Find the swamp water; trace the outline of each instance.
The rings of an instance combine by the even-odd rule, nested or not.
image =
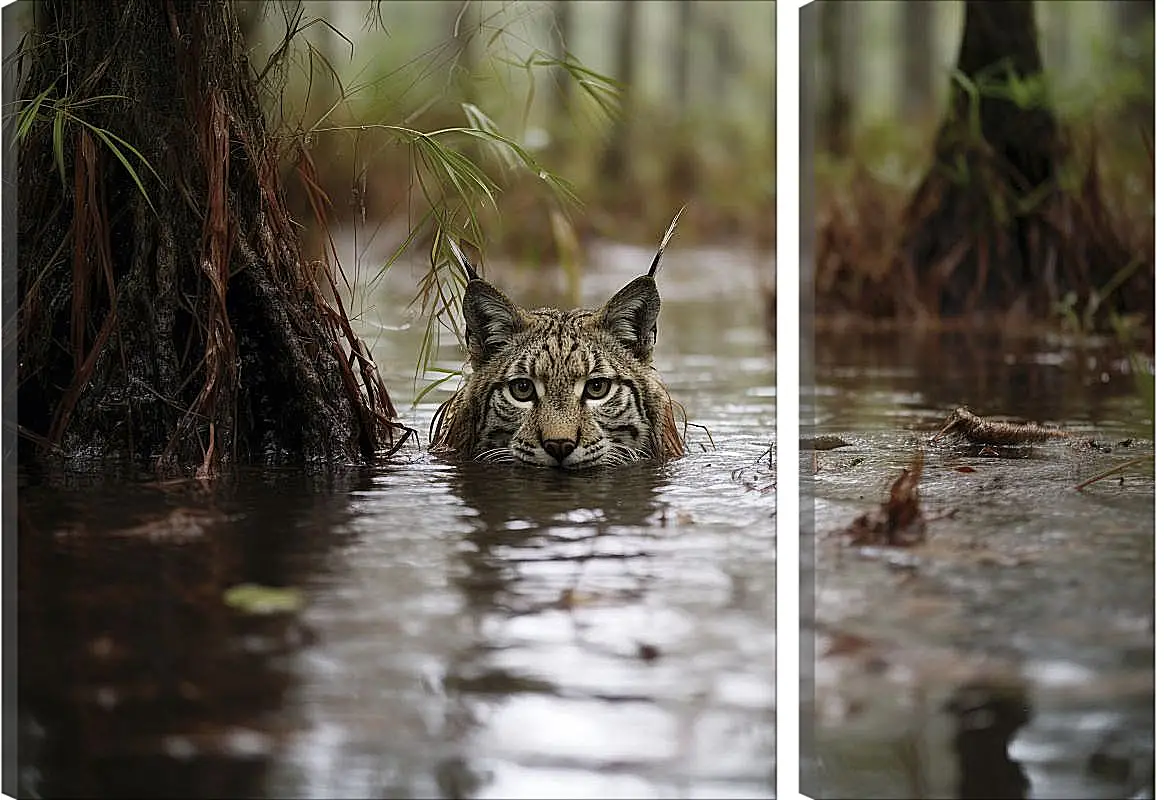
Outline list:
[[[1107,468],[1153,452],[1152,413],[1138,393],[1126,362],[1110,345],[1081,347],[1047,339],[959,334],[822,334],[814,339],[815,390],[801,389],[801,436],[837,436],[851,446],[801,455],[802,679],[801,789],[814,797],[925,798],[981,796],[1034,798],[1133,798],[1152,784],[1154,686],[1154,466],[1151,460],[1075,492],[1073,487]],[[926,541],[915,547],[851,547],[839,531],[886,499],[888,486],[921,448],[925,458],[919,486],[921,508],[928,520]],[[926,444],[953,408],[963,404],[981,415],[1006,415],[1050,423],[1107,442],[1110,452],[1056,441],[1029,447],[991,449],[955,443]],[[959,774],[976,783],[967,796],[958,792]],[[958,749],[953,746],[957,721],[962,726]]]
[[[710,430],[688,429],[689,455],[665,466],[643,464],[584,476],[508,467],[446,464],[408,443],[390,464],[313,476],[282,470],[246,471],[210,487],[72,474],[19,482],[18,752],[20,796],[539,797],[771,797],[775,779],[775,482],[767,461],[775,430],[774,357],[758,286],[774,271],[770,254],[682,250],[675,247],[663,264],[657,366],[691,420]],[[437,390],[409,408],[422,325],[402,324],[418,273],[398,264],[367,304],[361,326],[404,421],[427,443],[428,422],[447,393]],[[650,265],[651,251],[606,245],[591,256],[603,269],[583,277],[583,303],[597,304]],[[551,288],[534,291],[492,270],[488,275],[520,303],[552,303],[560,296]],[[257,594],[242,610],[227,601],[242,583],[292,590]],[[449,334],[440,366],[458,369],[461,358]]]

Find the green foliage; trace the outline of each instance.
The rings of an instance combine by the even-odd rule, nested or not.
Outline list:
[[[1080,336],[1093,334],[1099,330],[1098,317],[1100,310],[1106,308],[1109,300],[1118,288],[1129,280],[1137,271],[1152,267],[1140,259],[1133,259],[1126,264],[1105,284],[1088,292],[1086,299],[1079,297],[1076,292],[1069,292],[1060,300],[1055,310],[1063,325],[1069,332]],[[1129,337],[1138,330],[1143,321],[1137,316],[1127,316],[1110,313],[1108,319],[1114,331],[1120,332]]]
[[[123,95],[99,95],[79,100],[73,98],[56,96],[56,81],[31,100],[19,101],[16,113],[16,129],[14,145],[23,145],[37,124],[50,124],[52,129],[53,157],[64,189],[68,189],[65,146],[66,134],[68,126],[80,126],[94,134],[124,168],[151,209],[156,211],[137,169],[130,160],[131,156],[160,182],[160,178],[148,160],[131,144],[111,131],[88,121],[78,113],[99,104],[131,99]]]
[[[610,49],[609,37],[596,37],[585,21],[610,26],[614,9],[573,2],[571,48],[553,46],[557,27],[550,5],[475,2],[464,4],[374,4],[358,54],[369,58],[348,63],[351,41],[336,30],[310,21],[292,4],[273,4],[285,10],[273,56],[255,52],[256,73],[269,82],[268,104],[292,156],[296,143],[327,141],[329,157],[318,159],[322,186],[333,177],[329,191],[359,191],[348,173],[377,186],[377,203],[408,213],[408,230],[400,244],[369,278],[373,287],[399,259],[422,243],[430,243],[429,271],[420,282],[411,308],[426,320],[415,376],[436,379],[419,390],[417,401],[451,376],[433,368],[436,352],[450,331],[458,338],[459,270],[451,266],[441,238],[450,234],[483,250],[487,230],[492,248],[544,265],[550,256],[566,272],[569,285],[578,285],[577,235],[570,218],[584,197],[592,206],[587,221],[591,231],[628,240],[653,238],[658,217],[697,198],[740,227],[764,226],[775,205],[774,114],[756,114],[756,103],[734,103],[753,112],[746,118],[694,101],[683,124],[676,124],[677,111],[636,76],[636,86],[624,87],[570,50]],[[620,121],[626,124],[636,155],[615,185],[607,186],[596,167]],[[705,13],[707,23],[721,36],[728,21],[774,16],[771,10],[745,3]],[[674,189],[667,184],[679,163],[697,174],[697,187]],[[657,60],[643,59],[641,72],[657,72],[666,87],[673,78]],[[737,76],[770,91],[771,75],[753,70]],[[634,120],[623,119],[626,92],[635,94]],[[669,17],[671,10],[651,6],[643,15]],[[640,38],[657,45],[658,33],[645,27]],[[750,41],[763,41],[763,25],[749,29]]]

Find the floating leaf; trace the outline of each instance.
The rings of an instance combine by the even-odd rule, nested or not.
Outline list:
[[[299,589],[271,587],[247,583],[234,586],[224,592],[224,601],[228,606],[246,614],[262,615],[297,612],[303,607],[303,598]]]

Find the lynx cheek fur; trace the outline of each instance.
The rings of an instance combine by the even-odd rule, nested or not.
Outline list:
[[[456,393],[439,408],[433,422],[432,451],[491,462],[515,462],[572,470],[624,464],[641,459],[665,459],[682,455],[684,447],[674,420],[669,396],[651,363],[660,300],[653,275],[663,249],[675,226],[672,222],[648,274],[632,280],[599,309],[520,309],[498,289],[480,278],[455,245],[453,250],[470,278],[462,301],[471,373]]]

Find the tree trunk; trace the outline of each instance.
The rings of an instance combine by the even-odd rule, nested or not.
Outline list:
[[[821,0],[818,21],[820,34],[821,60],[824,76],[820,84],[819,107],[821,111],[818,128],[825,151],[838,157],[850,152],[855,76],[855,58],[853,36],[853,16],[858,13],[859,4],[840,0]]]
[[[1035,284],[1037,265],[1031,261],[1027,240],[1029,220],[1014,210],[1015,197],[1029,194],[1052,177],[1056,139],[1056,122],[1047,107],[1021,108],[1009,99],[995,96],[972,97],[955,78],[951,86],[951,103],[947,119],[936,139],[933,167],[914,197],[904,253],[921,279],[920,293],[925,306],[947,316],[980,306],[997,310]],[[1029,0],[968,0],[964,5],[964,27],[957,65],[958,73],[977,83],[1004,75],[1000,68],[1006,59],[1020,78],[1040,76],[1042,67],[1037,45],[1033,2]],[[1007,205],[1001,220],[995,215],[1000,201]]]
[[[554,0],[550,37],[555,57],[560,60],[565,61],[573,40],[570,1],[566,0]],[[571,95],[573,81],[565,69],[554,68],[554,88],[550,109],[551,118],[554,122],[555,127],[563,125],[570,115]]]
[[[922,2],[910,2],[906,0],[897,3],[900,21],[902,25],[901,72],[899,83],[902,105],[903,122],[915,124],[924,120],[931,111],[934,100],[934,79],[933,6],[930,0]]]
[[[690,115],[691,99],[691,79],[692,45],[694,22],[694,0],[680,0],[675,5],[676,22],[675,37],[672,43],[672,69],[675,92],[675,105],[680,119],[688,119]]]
[[[710,30],[712,41],[713,60],[711,67],[711,88],[714,96],[725,100],[729,97],[731,84],[739,72],[740,59],[735,36],[723,16],[719,16],[712,20]]]
[[[1061,80],[1069,74],[1070,67],[1074,45],[1072,33],[1072,22],[1065,8],[1061,7],[1058,13],[1049,14],[1045,20],[1044,36],[1045,48],[1045,65],[1049,73]]]
[[[1032,261],[1028,240],[1029,220],[1026,215],[1015,213],[1015,200],[1033,191],[1052,178],[1056,140],[1056,122],[1047,107],[1022,108],[1006,97],[974,97],[955,79],[951,87],[951,105],[946,123],[938,133],[933,166],[914,199],[913,209],[920,214],[908,234],[905,253],[922,277],[921,295],[926,305],[948,315],[979,307],[998,310],[1036,284],[1038,265]],[[957,71],[975,83],[1003,77],[1002,65],[1007,62],[1020,78],[1034,78],[1042,73],[1032,0],[967,0]],[[997,212],[1000,202],[1006,204],[1000,220]]]
[[[617,5],[618,18],[615,24],[617,31],[614,78],[622,87],[620,112],[612,131],[600,164],[600,174],[606,184],[624,186],[628,178],[627,172],[629,168],[631,143],[630,139],[635,87],[635,50],[638,39],[639,4],[635,2],[624,2]]]
[[[1154,93],[1154,3],[1150,0],[1122,0],[1113,4],[1120,37],[1124,43],[1123,52],[1127,53],[1130,61],[1137,65],[1145,83],[1143,90],[1128,101],[1127,116],[1134,127],[1144,131],[1150,139],[1154,139],[1155,98]]]
[[[1113,231],[1102,196],[1093,151],[1082,187],[1068,191],[1058,184],[1057,170],[1064,142],[1049,106],[1037,96],[1042,71],[1032,0],[967,0],[957,70],[977,87],[970,93],[955,75],[947,117],[935,140],[933,164],[906,209],[900,275],[895,278],[902,309],[915,314],[936,311],[944,316],[976,312],[1012,312],[1045,318],[1069,291],[1085,298],[1130,263],[1129,247]],[[1113,295],[1113,310],[1123,312],[1135,303],[1145,280],[1151,282],[1150,270],[1140,270]],[[994,90],[1021,81],[1035,101],[1016,104],[1014,96]]]
[[[475,58],[473,41],[474,25],[479,24],[479,8],[470,0],[466,2],[451,2],[447,4],[450,15],[450,28],[456,44],[457,59],[456,66],[456,86],[459,96],[455,99],[459,102],[474,103],[475,94],[472,78]]]
[[[206,476],[224,464],[247,461],[271,463],[369,459],[398,437],[393,406],[363,343],[353,334],[342,306],[329,306],[304,262],[279,180],[275,144],[268,135],[235,14],[227,2],[133,0],[96,4],[79,0],[46,0],[38,5],[34,32],[25,51],[24,99],[46,96],[18,154],[18,411],[25,457],[125,457],[150,463],[162,471],[196,467]],[[135,169],[141,189],[113,148]]]

